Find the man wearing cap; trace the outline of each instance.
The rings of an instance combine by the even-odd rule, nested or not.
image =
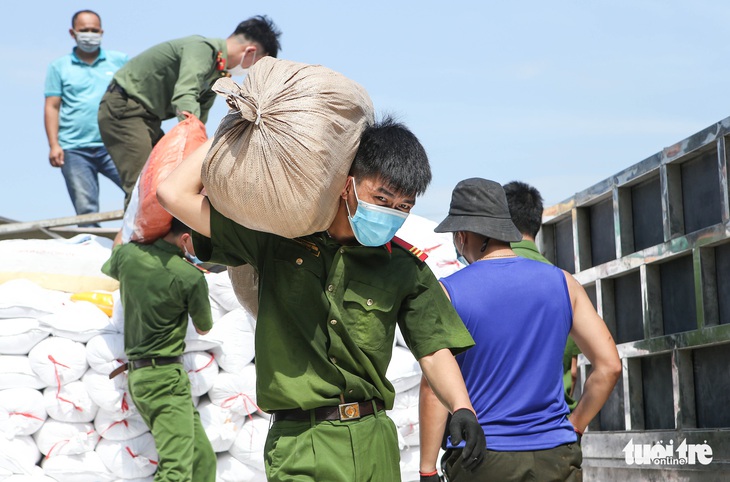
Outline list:
[[[584,289],[569,273],[547,264],[516,256],[509,243],[520,241],[522,236],[512,222],[504,191],[499,183],[479,178],[472,178],[460,182],[453,191],[449,214],[437,228],[436,232],[453,232],[455,248],[470,263],[467,267],[441,280],[442,286],[476,342],[475,348],[456,356],[475,410],[487,440],[487,454],[483,463],[472,473],[466,473],[455,463],[462,449],[448,444],[441,464],[449,481],[582,480],[582,453],[576,439],[605,403],[620,375],[621,363],[613,340],[605,324],[596,312]],[[422,380],[420,405],[421,473],[434,472],[447,415],[427,384]],[[593,366],[576,409],[571,415],[563,397],[562,372],[563,352],[569,333]],[[421,481],[436,480],[435,476]]]

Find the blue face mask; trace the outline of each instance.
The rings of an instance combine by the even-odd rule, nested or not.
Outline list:
[[[198,257],[192,254],[185,248],[184,252],[185,258],[193,264],[195,265],[199,265],[203,263]]]
[[[461,254],[460,250],[456,247],[456,236],[454,233],[454,239],[453,239],[455,250],[457,256],[457,260],[464,265],[467,266],[470,264],[465,257]],[[462,244],[462,249],[464,248],[464,244]]]
[[[348,218],[355,237],[361,245],[374,247],[383,245],[390,241],[403,224],[408,216],[408,213],[402,212],[394,209],[376,205],[362,201],[358,198],[355,186],[355,180],[353,177],[353,189],[357,202],[357,209],[354,216],[351,215],[348,203],[345,203],[347,208]]]

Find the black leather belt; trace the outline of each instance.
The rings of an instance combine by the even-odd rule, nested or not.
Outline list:
[[[335,406],[319,407],[311,410],[293,409],[276,411],[272,413],[272,418],[274,422],[286,420],[291,421],[310,421],[311,412],[313,411],[315,421],[350,420],[355,420],[374,413],[373,404],[379,411],[385,409],[384,404],[381,400],[376,399],[371,401],[361,402],[345,403]]]
[[[115,82],[113,80],[109,85],[107,89],[107,92],[116,92],[126,96],[127,95],[125,89],[124,89]]]
[[[109,374],[109,378],[112,379],[129,368],[130,365],[134,369],[160,365],[168,365],[178,363],[182,363],[182,357],[178,356],[176,357],[168,357],[146,358],[135,360],[121,365],[114,370]]]

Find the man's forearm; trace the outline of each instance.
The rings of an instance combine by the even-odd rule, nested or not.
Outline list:
[[[436,396],[447,409],[452,413],[461,408],[466,408],[473,411],[473,409],[458,365],[454,357],[448,349],[441,349],[418,360],[423,372],[431,388]]]
[[[419,396],[419,427],[420,449],[420,472],[429,473],[435,470],[442,439],[445,431],[446,423],[448,416],[448,411],[438,399],[431,389],[425,377],[422,377]]]
[[[620,372],[605,370],[600,367],[596,367],[588,377],[585,383],[582,395],[575,409],[570,416],[570,420],[574,426],[576,430],[582,433],[590,422],[598,413],[605,403],[613,390],[620,375]]]
[[[212,143],[212,138],[203,144],[189,156],[183,160],[157,188],[157,197],[161,205],[174,216],[195,231],[206,236],[210,236],[210,208],[206,197],[201,194],[203,186],[201,178],[201,169],[203,161]]]

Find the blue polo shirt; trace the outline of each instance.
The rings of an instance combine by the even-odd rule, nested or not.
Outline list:
[[[92,65],[78,59],[75,48],[71,53],[53,61],[48,68],[45,85],[45,97],[61,97],[61,103],[59,123],[59,143],[64,150],[69,149],[103,146],[98,126],[97,116],[100,101],[115,72],[128,61],[128,56],[124,53],[100,49],[99,55]]]

